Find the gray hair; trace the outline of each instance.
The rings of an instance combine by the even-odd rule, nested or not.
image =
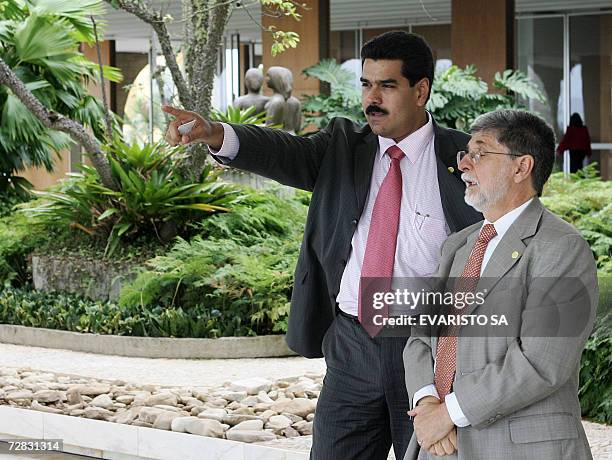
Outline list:
[[[495,136],[498,142],[508,148],[510,153],[533,156],[534,164],[532,172],[532,184],[537,194],[541,196],[544,185],[550,176],[554,165],[555,145],[555,136],[551,127],[540,117],[524,110],[512,109],[499,109],[480,116],[473,122],[470,129],[472,134],[483,131],[491,131]]]

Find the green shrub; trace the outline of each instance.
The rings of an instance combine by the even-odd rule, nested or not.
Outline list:
[[[520,107],[516,97],[533,99],[544,102],[545,98],[535,83],[530,80],[521,71],[509,70],[495,74],[493,84],[494,92],[489,92],[488,84],[476,75],[476,68],[472,65],[462,69],[454,65],[435,76],[427,108],[433,115],[436,121],[441,125],[465,131],[478,115],[500,108],[513,108]],[[366,123],[362,108],[360,91],[354,86],[355,77],[353,73],[343,68],[333,59],[326,59],[302,71],[306,76],[315,78],[330,85],[330,95],[321,94],[305,97],[303,103],[304,118],[307,124],[311,123],[322,129],[335,117],[345,117],[359,123]]]
[[[359,123],[365,123],[366,120],[362,110],[360,91],[354,86],[355,76],[352,72],[343,68],[333,59],[324,59],[318,63],[303,70],[303,74],[309,77],[314,77],[330,86],[330,96],[323,94],[306,96],[303,101],[304,120],[306,124],[315,124],[320,130],[328,125],[333,117],[344,117]]]
[[[8,215],[13,213],[15,206],[22,203],[26,202],[32,198],[29,192],[24,192],[23,189],[13,189],[9,188],[4,191],[0,192],[0,218]],[[0,190],[2,190],[3,186],[0,186]],[[16,178],[12,177],[11,181]],[[0,176],[2,175],[0,172]]]
[[[499,108],[517,108],[522,106],[517,102],[516,96],[545,102],[545,98],[535,83],[520,71],[507,69],[502,73],[496,72],[492,87],[497,91],[490,93],[486,82],[476,75],[476,67],[472,65],[467,66],[463,69],[453,65],[444,71],[435,75],[430,98],[426,108],[431,112],[437,122],[444,126],[466,131],[476,117]]]
[[[594,331],[587,343],[581,359],[579,395],[583,416],[591,418],[598,422],[612,424],[612,314],[608,304],[605,310],[600,311]],[[608,291],[608,301],[611,292]],[[609,291],[610,287],[608,282]]]
[[[120,191],[114,191],[102,185],[98,173],[94,168],[82,165],[82,173],[72,174],[52,192],[35,192],[46,201],[36,206],[23,209],[26,214],[38,216],[40,222],[74,229],[87,233],[95,242],[103,241],[106,247],[105,254],[112,255],[121,241],[131,241],[144,236],[156,237],[160,242],[171,241],[176,235],[188,236],[189,223],[197,220],[202,213],[228,212],[230,206],[240,200],[240,188],[217,180],[221,170],[213,171],[211,165],[205,168],[196,183],[189,182],[179,174],[179,168],[181,148],[166,148],[163,144],[127,145],[117,139],[107,151],[114,178],[120,185]]]
[[[172,308],[179,306],[186,311],[203,306],[216,311],[219,333],[223,335],[247,335],[285,331],[293,282],[293,272],[297,259],[307,208],[298,199],[285,201],[267,192],[257,192],[249,196],[230,213],[214,215],[198,224],[198,236],[189,241],[180,240],[168,253],[148,261],[135,280],[122,288],[119,304],[125,307],[164,305]]]
[[[612,274],[612,181],[603,181],[597,175],[595,165],[591,164],[584,170],[576,174],[571,174],[569,178],[565,178],[563,173],[553,173],[545,187],[542,202],[547,208],[576,227],[587,241],[591,248],[597,261],[599,272],[608,275]]]
[[[232,330],[232,325],[220,325],[220,316],[216,310],[199,306],[186,311],[180,308],[168,308],[156,306],[149,308],[124,308],[113,302],[97,302],[77,295],[52,293],[7,288],[0,292],[0,323],[87,333],[108,334],[147,337],[181,337],[204,338],[220,336],[222,331],[227,332]]]
[[[31,274],[28,268],[28,258],[31,252],[49,239],[53,239],[55,232],[42,226],[34,225],[33,218],[18,213],[14,213],[0,217],[0,288],[8,286],[22,286],[31,280]]]

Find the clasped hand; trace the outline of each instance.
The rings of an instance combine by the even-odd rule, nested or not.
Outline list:
[[[440,456],[449,455],[457,451],[457,437],[456,428],[449,415],[444,403],[440,403],[439,399],[432,397],[426,397],[419,401],[416,407],[407,413],[414,418],[414,428],[417,439],[421,447],[433,455]]]

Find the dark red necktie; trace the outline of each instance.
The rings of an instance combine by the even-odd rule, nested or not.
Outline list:
[[[405,157],[404,152],[395,145],[388,148],[386,152],[391,159],[390,168],[382,183],[377,195],[372,213],[363,264],[360,278],[384,278],[379,282],[375,283],[376,291],[386,291],[390,289],[394,266],[402,196],[402,178],[400,166],[401,159]],[[384,305],[383,309],[377,310],[372,307],[372,300],[369,295],[362,306],[362,290],[366,284],[361,279],[358,303],[359,321],[372,338],[380,332],[383,326],[374,324],[373,317],[378,314],[384,317],[388,317],[388,306]]]
[[[434,384],[442,402],[450,392],[454,379],[456,368],[456,360],[457,338],[458,329],[456,328],[449,331],[447,335],[439,337],[436,353],[436,363],[434,379]],[[497,235],[495,228],[492,224],[485,224],[483,227],[465,266],[462,275],[457,281],[455,288],[455,292],[473,292],[478,282],[485,252],[489,242]]]

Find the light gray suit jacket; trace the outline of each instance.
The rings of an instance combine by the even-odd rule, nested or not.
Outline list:
[[[515,336],[507,337],[479,336],[471,326],[462,326],[457,343],[457,367],[453,388],[460,406],[471,425],[458,429],[458,451],[451,457],[463,460],[592,459],[591,452],[581,422],[579,401],[577,396],[580,356],[593,325],[598,298],[596,267],[590,248],[576,229],[544,208],[536,197],[511,226],[494,251],[484,271],[476,291],[487,289],[485,303],[465,313],[503,313],[519,327]],[[407,388],[411,401],[415,392],[434,381],[434,359],[437,342],[437,334],[419,327],[413,329],[403,354]],[[449,237],[443,245],[438,275],[442,279],[460,276],[483,223],[477,223]],[[571,337],[557,337],[554,332],[538,337],[548,324],[562,328],[563,324],[579,323],[580,332]],[[420,454],[414,434],[404,460],[435,458],[423,450]]]

